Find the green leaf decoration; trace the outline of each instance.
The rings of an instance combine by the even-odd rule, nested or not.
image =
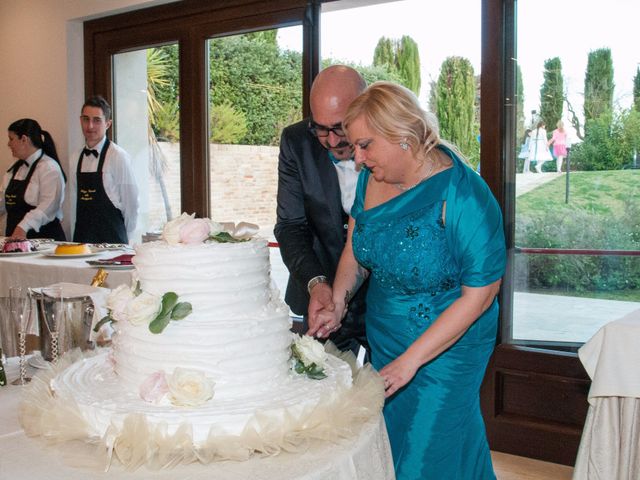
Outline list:
[[[93,331],[97,333],[104,324],[114,322],[114,321],[110,314],[107,314],[107,315],[100,319],[96,324],[93,329]]]
[[[309,366],[305,366],[301,360],[301,356],[296,344],[292,343],[290,348],[291,348],[292,357],[296,359],[296,362],[294,366],[294,371],[299,374],[305,374],[309,379],[320,380],[325,378],[328,376],[324,373],[324,369],[318,366],[314,363],[310,364]]]
[[[183,319],[187,316],[192,312],[192,305],[188,302],[178,302],[172,310],[170,316],[172,320],[179,320]]]
[[[177,303],[178,301],[178,295],[174,292],[168,292],[163,295],[162,300],[162,307],[158,317],[170,316],[171,312]]]
[[[152,333],[156,334],[160,334],[168,325],[171,319],[169,312],[165,315],[160,315],[155,318],[149,325],[149,329]]]
[[[307,376],[312,379],[319,380],[323,379],[327,376],[322,369],[318,369],[318,367],[315,367],[315,368],[306,372]]]
[[[224,232],[218,232],[220,233],[214,235],[210,235],[208,239],[213,240],[219,243],[236,243],[245,242],[249,240],[250,239],[237,239],[233,237],[227,232],[222,231]]]

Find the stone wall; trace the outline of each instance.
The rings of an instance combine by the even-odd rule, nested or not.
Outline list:
[[[217,221],[247,221],[260,225],[265,234],[270,234],[275,223],[276,210],[278,147],[267,146],[225,145],[214,144],[210,146],[211,218]],[[160,147],[166,159],[166,164],[163,177],[173,217],[180,215],[180,193],[179,144],[161,142]],[[150,179],[149,191],[150,193],[149,230],[158,230],[167,221],[162,194],[158,183]]]

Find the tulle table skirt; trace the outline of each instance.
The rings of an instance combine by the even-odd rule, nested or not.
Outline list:
[[[276,456],[254,456],[244,461],[216,461],[205,465],[197,461],[161,468],[157,465],[145,465],[132,472],[119,462],[113,461],[106,472],[95,470],[101,464],[95,460],[103,457],[103,444],[92,445],[80,440],[60,441],[48,437],[45,431],[41,437],[28,438],[18,420],[18,412],[29,387],[7,386],[0,388],[0,471],[2,478],[40,478],[74,480],[93,478],[120,479],[166,479],[187,478],[191,480],[248,478],[264,480],[361,480],[370,479],[391,480],[395,479],[386,429],[380,413],[364,419],[352,437],[338,438],[328,441],[311,438],[305,439],[305,446],[297,452],[281,451]],[[17,376],[17,359],[10,359],[8,371],[10,381]]]

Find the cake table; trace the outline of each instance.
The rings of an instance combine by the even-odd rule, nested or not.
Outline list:
[[[315,443],[303,454],[283,453],[274,457],[256,457],[244,462],[219,462],[206,465],[198,464],[182,465],[166,470],[152,471],[143,467],[133,472],[126,471],[118,464],[113,464],[107,473],[66,466],[64,462],[64,451],[47,445],[39,438],[27,438],[18,422],[17,413],[22,387],[9,385],[0,388],[0,478],[13,479],[24,478],[60,480],[84,480],[88,478],[121,479],[134,480],[152,478],[156,480],[182,478],[192,480],[241,479],[264,480],[389,480],[395,479],[391,454],[384,422],[381,416],[363,426],[357,438],[337,443]],[[10,358],[6,367],[9,382],[18,376],[18,358]],[[64,448],[72,448],[68,443]]]

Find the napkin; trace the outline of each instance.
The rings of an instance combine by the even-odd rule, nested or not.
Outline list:
[[[95,260],[90,263],[93,265],[132,265],[132,259],[135,254],[124,254],[108,259],[101,259]]]

